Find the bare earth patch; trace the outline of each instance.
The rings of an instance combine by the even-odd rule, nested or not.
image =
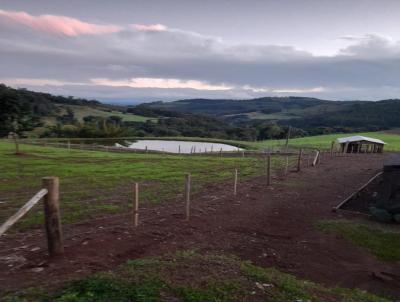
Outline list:
[[[315,228],[316,222],[322,219],[364,219],[348,214],[331,212],[331,208],[363,184],[382,167],[382,158],[377,156],[356,158],[348,157],[325,160],[318,168],[308,168],[298,173],[291,173],[284,179],[274,179],[272,187],[267,188],[265,178],[261,177],[240,183],[237,198],[232,197],[231,188],[225,184],[212,184],[194,196],[191,222],[183,221],[184,206],[180,201],[141,208],[140,225],[137,229],[132,228],[132,215],[115,215],[67,226],[65,230],[66,253],[64,258],[50,260],[46,253],[44,233],[40,230],[0,237],[0,282],[1,290],[14,290],[38,285],[56,287],[68,280],[88,275],[94,272],[112,269],[130,259],[159,256],[182,250],[195,250],[201,253],[233,254],[244,260],[250,260],[260,267],[273,267],[296,276],[329,286],[356,287],[380,294],[391,295],[400,299],[400,282],[396,277],[385,279],[377,278],[377,273],[384,272],[398,277],[400,270],[400,262],[385,262],[379,260],[367,250],[356,246],[341,236],[324,233]]]

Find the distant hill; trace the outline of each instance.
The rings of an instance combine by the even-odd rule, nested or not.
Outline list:
[[[191,99],[172,102],[154,102],[143,105],[151,108],[166,109],[181,112],[187,112],[221,117],[234,123],[248,123],[254,121],[266,121],[275,122],[282,125],[289,125],[304,129],[309,129],[315,127],[349,127],[367,130],[383,129],[395,127],[400,127],[400,99],[383,100],[378,102],[360,101],[330,101],[313,98],[301,97],[265,97],[246,100],[212,99]]]
[[[187,112],[199,114],[213,115],[222,116],[227,115],[242,114],[254,112],[258,112],[268,114],[292,110],[298,110],[323,105],[332,105],[332,103],[343,103],[322,100],[313,98],[299,97],[264,97],[255,99],[243,100],[221,99],[193,99],[181,100],[173,102],[159,102],[147,103],[146,106],[183,112]]]
[[[82,137],[161,136],[182,136],[245,140],[280,139],[286,137],[289,127],[292,126],[291,137],[298,137],[321,134],[383,130],[400,127],[400,100],[396,99],[375,102],[355,101],[332,101],[303,97],[267,97],[245,100],[219,99],[191,99],[172,102],[160,102],[146,103],[134,106],[121,106],[104,104],[97,101],[80,98],[59,96],[22,89],[15,89],[0,84],[0,138],[5,136],[10,132],[15,131],[25,136],[58,137]]]
[[[32,91],[24,89],[16,89],[0,84],[0,137],[4,136],[11,131],[30,131],[48,126],[53,126],[59,123],[64,124],[71,124],[73,119],[76,122],[83,122],[85,118],[89,117],[106,118],[114,117],[126,122],[144,122],[152,118],[132,114],[126,111],[126,107],[100,103],[99,101],[80,98],[57,96],[46,93]]]

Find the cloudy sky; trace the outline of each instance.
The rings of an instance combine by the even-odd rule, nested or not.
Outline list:
[[[277,95],[311,96],[328,99],[348,100],[353,99],[374,100],[400,97],[400,1],[394,0],[218,0],[116,0],[112,1],[104,0],[0,0],[0,82],[16,87],[25,87],[34,90],[118,102],[134,102],[201,97],[210,98],[247,98]]]

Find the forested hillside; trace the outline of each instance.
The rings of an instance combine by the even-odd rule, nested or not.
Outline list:
[[[175,110],[181,112],[192,112],[218,117],[235,124],[248,124],[257,125],[271,123],[283,126],[290,125],[302,129],[308,133],[313,134],[336,132],[360,131],[386,129],[400,126],[400,99],[383,100],[378,102],[358,101],[329,101],[312,98],[298,97],[266,97],[249,100],[214,100],[200,99],[184,100],[166,103],[162,102],[156,102],[145,105],[151,108]]]
[[[184,100],[172,102],[159,102],[147,103],[135,106],[119,106],[104,104],[97,101],[79,98],[58,96],[0,85],[0,138],[5,136],[10,132],[16,132],[23,136],[50,137],[78,137],[171,136],[204,137],[241,140],[251,140],[280,139],[285,137],[291,125],[291,137],[346,132],[372,131],[400,127],[400,100],[387,100],[375,102],[350,101],[352,102],[330,101],[301,97],[269,97],[247,100],[220,100],[202,99]]]
[[[177,136],[210,137],[225,139],[252,140],[257,139],[257,129],[250,126],[236,126],[218,118],[187,113],[183,113],[161,109],[149,108],[144,106],[128,107],[103,104],[97,101],[70,97],[56,96],[45,93],[40,93],[23,89],[14,89],[0,84],[0,137],[4,137],[10,132],[16,132],[23,136],[56,137],[94,137],[151,136]]]

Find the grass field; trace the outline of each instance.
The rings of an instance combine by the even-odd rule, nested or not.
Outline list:
[[[15,155],[13,144],[3,140],[0,144],[0,221],[7,219],[35,193],[40,189],[42,177],[54,175],[60,177],[61,205],[64,223],[73,222],[99,214],[121,212],[130,206],[132,195],[132,182],[139,182],[141,187],[141,201],[149,203],[157,203],[174,198],[182,194],[185,173],[192,173],[192,191],[196,192],[209,183],[232,180],[235,168],[239,169],[240,180],[265,173],[265,161],[261,159],[239,157],[235,158],[203,156],[179,156],[156,154],[115,153],[111,152],[71,150],[37,146],[21,145],[22,155]],[[42,223],[43,215],[40,206],[38,209],[24,217],[16,226],[21,229],[37,226]],[[282,164],[276,158],[273,163],[275,167]]]
[[[148,258],[129,261],[112,272],[98,273],[85,279],[74,281],[63,287],[55,290],[37,287],[15,294],[9,294],[0,301],[9,302],[39,301],[74,302],[80,301],[91,302],[135,301],[140,302],[172,301],[193,302],[273,301],[277,302],[296,301],[305,301],[380,302],[390,302],[391,300],[373,295],[357,289],[330,288],[308,281],[299,279],[289,274],[283,273],[273,268],[264,268],[256,266],[249,262],[230,255],[202,255],[192,251],[183,251],[158,258]]]
[[[390,151],[400,151],[400,135],[381,132],[366,132],[362,133],[356,133],[336,134],[322,135],[291,139],[289,143],[290,146],[297,147],[322,148],[330,149],[331,142],[335,140],[340,137],[345,137],[349,136],[358,135],[366,136],[383,140],[387,145],[385,146],[385,150]],[[249,146],[259,149],[269,147],[277,147],[285,145],[285,140],[268,140],[266,141],[261,141],[248,143]]]
[[[375,225],[375,224],[358,223],[348,220],[341,219],[343,220],[325,220],[321,221],[317,224],[317,228],[323,231],[342,235],[346,239],[358,245],[367,249],[375,255],[378,259],[386,261],[400,261],[400,233],[390,229],[384,224]]]
[[[110,111],[112,112],[102,110],[97,108],[87,107],[89,106],[67,105],[60,105],[61,108],[67,108],[67,107],[72,109],[76,118],[79,121],[83,121],[83,117],[91,115],[92,116],[107,117],[112,116],[116,116],[120,117],[124,121],[129,121],[144,122],[148,120],[158,120],[155,118],[151,118],[138,115],[130,114],[129,113],[125,114],[119,111]]]

